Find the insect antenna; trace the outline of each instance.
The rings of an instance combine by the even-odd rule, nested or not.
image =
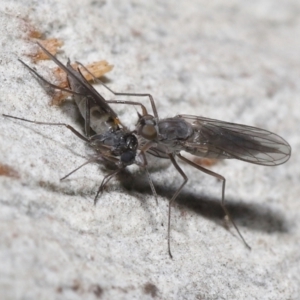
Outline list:
[[[76,91],[69,89],[58,86],[48,81],[32,68],[20,59],[18,59],[26,68],[30,70],[31,74],[32,73],[40,80],[50,87],[56,89],[72,94],[77,95],[84,96],[84,94],[76,92]]]

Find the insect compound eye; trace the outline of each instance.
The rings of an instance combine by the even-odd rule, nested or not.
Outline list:
[[[153,140],[157,138],[157,133],[156,122],[153,116],[148,115],[143,117],[140,119],[139,124],[138,134],[142,136],[144,138],[149,140]]]
[[[154,125],[151,125],[147,124],[145,125],[141,128],[140,135],[141,135],[146,139],[150,140],[154,140],[157,136],[157,131]]]
[[[135,158],[136,154],[136,152],[134,151],[128,150],[130,151],[123,152],[120,157],[121,162],[125,165],[128,165],[134,163]]]

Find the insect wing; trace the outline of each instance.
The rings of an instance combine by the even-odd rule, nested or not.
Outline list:
[[[181,118],[192,125],[195,134],[185,144],[187,151],[195,155],[202,156],[209,158],[233,158],[260,165],[271,166],[279,165],[284,163],[290,158],[291,152],[291,147],[283,138],[269,131],[262,129],[245,125],[232,123],[201,117],[189,115],[178,115],[177,118]],[[203,155],[203,149],[206,149],[206,155]],[[193,152],[188,150],[193,148]]]
[[[107,126],[109,122],[111,127],[117,128],[117,124],[119,124],[119,121],[117,115],[111,108],[106,101],[93,87],[84,77],[79,70],[74,70],[69,61],[66,66],[71,73],[67,73],[68,82],[70,87],[72,91],[77,92],[73,96],[74,100],[77,105],[80,112],[86,123],[86,133],[90,132],[89,131],[88,127],[92,128],[94,132],[99,133],[103,133],[107,131]],[[87,109],[89,110],[89,114],[87,114]],[[77,77],[71,76],[73,75]]]
[[[76,70],[74,70],[68,61],[67,66],[63,64],[54,56],[46,49],[40,44],[38,42],[38,44],[47,55],[63,70],[67,73],[69,80],[72,79],[73,86],[75,87],[75,83],[76,81],[78,85],[76,88],[80,90],[79,85],[82,89],[85,88],[85,92],[87,91],[89,92],[89,96],[93,98],[94,101],[98,100],[98,105],[100,105],[104,111],[110,113],[112,116],[117,117],[117,115],[106,102],[105,100],[92,86],[84,77],[81,73]]]
[[[72,67],[69,61],[68,61],[66,66],[62,63],[46,49],[38,43],[38,44],[42,49],[62,70],[66,72],[70,88],[72,93],[73,91],[75,101],[84,119],[86,118],[86,104],[88,100],[88,105],[91,110],[91,118],[89,121],[89,125],[95,132],[100,133],[108,129],[103,127],[104,120],[111,119],[117,124],[119,123],[117,115],[102,96],[97,92],[94,88],[84,77],[81,73],[79,69],[77,70]]]

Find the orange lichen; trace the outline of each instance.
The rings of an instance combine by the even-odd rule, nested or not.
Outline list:
[[[219,161],[215,159],[202,158],[194,157],[193,156],[192,161],[195,163],[201,166],[205,167],[209,167],[216,164]]]
[[[60,48],[63,44],[64,43],[60,40],[55,38],[48,39],[44,39],[44,35],[33,25],[31,23],[28,19],[24,18],[19,18],[20,20],[20,25],[22,30],[25,34],[24,38],[29,41],[38,42],[44,46],[51,54],[55,55],[57,53],[59,46]],[[49,58],[44,53],[44,52],[37,48],[36,47],[36,51],[26,54],[29,56],[33,58],[34,62],[36,62],[40,60],[48,60]]]
[[[63,44],[63,42],[61,40],[54,38],[50,39],[43,40],[39,39],[36,39],[36,42],[38,42],[43,46],[53,55],[54,55],[57,53],[59,46],[60,48]],[[40,60],[49,60],[49,58],[39,47],[36,51],[36,52],[30,54],[30,55],[33,59],[35,63],[36,62]]]
[[[42,33],[37,30],[32,26],[30,26],[28,27],[29,33],[29,38],[40,39],[42,37]]]
[[[110,65],[107,61],[103,60],[102,61],[98,61],[87,65],[85,67],[88,71],[88,72],[83,68],[82,68],[76,63],[71,64],[72,68],[76,70],[80,69],[81,74],[85,77],[86,80],[91,81],[95,78],[99,78],[105,74],[113,69],[113,65]],[[54,75],[59,82],[58,85],[65,88],[68,87],[67,76],[65,72],[58,67],[53,70]]]
[[[11,167],[7,165],[3,164],[0,163],[0,176],[5,176],[13,178],[18,178],[20,177],[17,171],[15,170]]]
[[[22,27],[26,34],[25,39],[31,41],[35,43],[39,43],[53,55],[57,53],[59,48],[63,45],[63,41],[55,38],[44,39],[44,35],[32,25],[27,19],[22,19]],[[88,70],[88,72],[81,67],[75,63],[71,65],[76,71],[79,67],[81,73],[87,79],[85,80],[91,81],[95,78],[99,78],[108,72],[112,70],[113,66],[106,61],[102,60],[90,64],[84,67]],[[57,67],[53,69],[53,73],[57,81],[53,83],[59,87],[68,89],[68,84],[67,77],[66,73],[62,70]],[[49,93],[51,94],[52,98],[51,105],[61,105],[64,101],[70,94],[64,91],[49,89]],[[37,45],[36,47],[32,47],[31,53],[26,54],[31,57],[34,63],[36,63],[41,60],[47,60],[52,59]]]

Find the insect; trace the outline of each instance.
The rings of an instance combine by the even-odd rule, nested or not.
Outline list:
[[[180,152],[184,151],[196,156],[204,158],[221,159],[237,159],[260,165],[271,166],[279,165],[284,163],[290,158],[291,152],[291,147],[284,139],[277,135],[266,130],[245,125],[225,122],[207,118],[188,115],[180,115],[170,118],[159,120],[157,110],[152,96],[148,94],[131,94],[119,93],[119,95],[143,96],[148,95],[154,115],[149,115],[145,107],[142,110],[143,114],[139,116],[136,132],[139,142],[139,147],[141,153],[145,152],[158,157],[166,159],[170,159],[172,163],[184,180],[171,199],[169,203],[168,224],[168,254],[172,258],[170,239],[171,227],[171,208],[183,188],[188,181],[187,177],[176,161],[175,157],[179,158],[197,169],[222,181],[222,191],[221,206],[236,230],[246,247],[251,249],[243,237],[225,205],[225,188],[226,180],[223,176],[201,166],[182,156]]]
[[[121,170],[132,164],[136,164],[145,168],[148,176],[149,182],[155,198],[157,198],[155,189],[152,182],[146,164],[145,153],[137,154],[138,146],[138,141],[135,135],[122,125],[117,115],[108,103],[120,103],[140,106],[143,112],[147,111],[142,104],[137,102],[116,100],[105,100],[84,77],[79,69],[73,69],[69,60],[66,66],[62,63],[42,46],[38,44],[48,57],[52,59],[60,68],[66,72],[69,85],[69,89],[57,86],[49,82],[36,72],[36,71],[20,60],[19,61],[27,68],[48,88],[58,89],[64,91],[73,95],[80,112],[85,120],[85,128],[86,136],[83,135],[70,125],[63,123],[54,123],[33,121],[8,115],[3,116],[35,124],[61,126],[65,126],[81,139],[89,144],[95,151],[95,156],[62,178],[61,180],[65,179],[82,167],[90,163],[104,160],[113,163],[118,169],[105,176],[99,188],[94,200],[95,205],[99,195],[111,178],[118,174]],[[91,136],[91,131],[97,132]]]
[[[251,249],[243,237],[231,216],[225,204],[225,188],[226,180],[223,176],[205,168],[184,157],[181,153],[182,150],[193,155],[205,158],[222,159],[236,159],[259,165],[270,166],[276,166],[285,163],[291,157],[291,147],[283,138],[273,133],[266,130],[250,126],[220,121],[203,117],[190,115],[178,115],[172,118],[168,118],[160,120],[157,114],[157,110],[154,110],[154,115],[145,114],[140,116],[137,126],[137,134],[144,139],[143,143],[147,144],[148,152],[158,157],[170,159],[175,168],[183,178],[183,182],[174,194],[169,202],[168,225],[168,248],[170,257],[172,257],[170,244],[171,212],[171,208],[175,200],[187,182],[188,178],[176,161],[175,156],[197,169],[222,181],[222,187],[221,206],[247,248]]]

